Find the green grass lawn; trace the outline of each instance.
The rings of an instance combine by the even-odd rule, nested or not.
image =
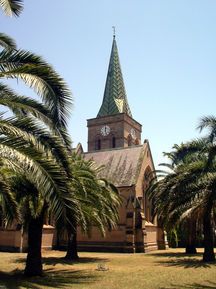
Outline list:
[[[164,251],[158,251],[146,254],[122,254],[100,253],[80,253],[80,258],[79,262],[72,263],[66,262],[62,259],[64,252],[54,251],[47,251],[43,252],[43,256],[45,276],[41,278],[24,278],[22,274],[23,271],[26,254],[16,253],[0,253],[0,289],[5,288],[15,289],[22,288],[36,289],[41,288],[69,288],[80,289],[84,288],[91,289],[163,289],[193,289],[216,289],[216,263],[210,264],[201,263],[202,255],[200,250],[196,257],[184,254],[182,249],[172,249]],[[99,264],[103,265],[109,270],[105,271],[97,270]]]

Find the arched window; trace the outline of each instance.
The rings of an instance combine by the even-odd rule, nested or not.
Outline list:
[[[97,139],[95,144],[95,148],[96,150],[100,150],[101,148],[101,140],[99,139]]]
[[[116,146],[116,138],[114,137],[112,137],[112,148],[115,148]]]
[[[153,221],[153,217],[152,212],[153,212],[152,207],[152,202],[151,202],[146,194],[146,191],[149,186],[150,182],[153,177],[151,168],[148,166],[145,171],[144,176],[144,205],[144,209],[146,220],[151,222]]]
[[[132,137],[129,133],[127,140],[128,140],[128,146],[132,146]]]

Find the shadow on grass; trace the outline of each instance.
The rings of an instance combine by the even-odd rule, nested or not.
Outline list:
[[[85,284],[88,286],[87,284],[97,281],[97,278],[91,272],[91,275],[84,271],[74,270],[75,271],[63,270],[53,270],[49,269],[44,271],[45,275],[42,277],[28,277],[28,278],[24,276],[22,271],[18,270],[13,271],[9,273],[0,271],[0,289],[13,289],[24,288],[33,289],[44,288],[44,286],[51,288],[63,288],[69,284],[73,287],[73,284]]]
[[[214,282],[207,281],[209,282],[204,282],[207,284],[202,284],[194,283],[186,285],[172,285],[168,287],[161,287],[158,289],[215,289],[216,287],[216,283]]]
[[[159,257],[166,258],[166,260],[157,260],[156,258],[156,263],[161,264],[167,266],[177,266],[187,268],[208,268],[212,266],[216,266],[216,262],[203,262],[202,259],[203,253],[191,254],[187,254],[183,252],[176,252],[178,253],[172,252],[163,252],[159,253],[151,253],[148,255],[155,257],[155,258]]]
[[[213,266],[216,266],[216,262],[208,262],[210,263],[203,262],[203,261],[196,258],[175,258],[167,260],[156,261],[157,263],[166,266],[172,266],[188,268],[209,268]]]
[[[41,262],[45,265],[54,265],[54,266],[58,264],[66,265],[70,265],[82,263],[100,263],[106,262],[110,261],[107,259],[96,257],[97,258],[85,257],[80,257],[76,260],[68,260],[63,257],[43,257],[42,259],[43,261]],[[20,258],[14,262],[18,263],[24,263],[26,262],[26,258]]]
[[[64,258],[48,257],[44,257],[43,260],[43,264],[49,265],[64,264],[69,264],[74,265],[72,264],[87,263],[95,263],[108,262],[108,259],[100,258],[82,257],[80,257],[76,260],[68,260]]]
[[[171,252],[163,252],[159,253],[149,253],[149,255],[157,257],[163,257],[172,258],[177,257],[175,258],[184,257],[196,257],[194,256],[200,257],[204,254],[203,253],[189,254],[187,254],[183,252],[177,252],[179,253]]]

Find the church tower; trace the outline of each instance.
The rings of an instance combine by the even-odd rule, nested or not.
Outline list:
[[[114,34],[107,76],[104,93],[102,104],[96,118],[87,120],[88,132],[88,152],[103,150],[107,150],[115,148],[122,148],[130,146],[141,145],[141,135],[142,125],[133,119],[127,99],[118,53],[116,40]]]
[[[166,244],[163,238],[164,235],[162,229],[157,226],[156,220],[152,214],[152,205],[147,196],[146,191],[151,180],[150,178],[155,170],[148,140],[141,144],[141,133],[142,127],[137,121],[133,119],[127,98],[121,69],[120,64],[116,40],[114,34],[108,70],[102,103],[96,118],[87,120],[88,130],[88,151],[84,153],[85,160],[93,160],[97,167],[102,168],[98,174],[98,178],[106,180],[115,186],[118,190],[122,200],[122,205],[119,209],[119,223],[114,231],[107,230],[105,239],[95,227],[91,239],[83,235],[79,231],[77,239],[80,249],[95,251],[122,252],[132,253],[133,252],[145,252],[157,249],[159,246],[165,248]]]

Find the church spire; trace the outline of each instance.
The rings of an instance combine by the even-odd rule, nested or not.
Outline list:
[[[123,78],[119,59],[117,46],[115,36],[115,28],[114,30],[113,37],[113,41],[108,71],[105,88],[102,105],[97,116],[98,117],[116,114],[121,113],[125,113],[131,117],[132,117],[132,115],[129,107],[125,90]]]

